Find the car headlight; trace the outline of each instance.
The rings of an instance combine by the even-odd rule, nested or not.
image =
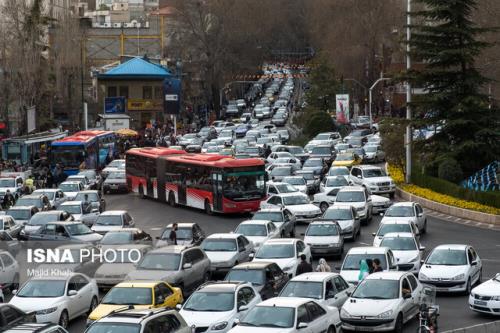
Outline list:
[[[381,319],[390,318],[393,314],[393,310],[390,310],[386,311],[376,316],[376,317]]]
[[[465,274],[460,274],[452,278],[452,280],[464,280],[465,276]]]
[[[422,280],[429,280],[429,278],[424,274],[420,272],[419,275],[419,279]]]
[[[350,313],[348,313],[343,307],[340,312],[340,316],[343,318],[348,318],[352,317]]]
[[[339,243],[332,243],[327,246],[329,247],[339,247]]]
[[[345,232],[351,232],[353,230],[353,226],[349,225],[351,226],[348,226],[344,229],[342,230]]]
[[[226,328],[228,324],[228,322],[226,321],[222,322],[220,322],[215,324],[211,326],[211,330],[217,331],[218,330],[222,330]]]
[[[355,209],[358,211],[363,211],[364,209],[364,207],[359,207]]]
[[[42,310],[36,311],[36,315],[45,315],[55,312],[57,309],[57,307],[53,307],[51,308],[50,308]]]
[[[500,296],[492,296],[491,300],[496,301],[500,301]]]

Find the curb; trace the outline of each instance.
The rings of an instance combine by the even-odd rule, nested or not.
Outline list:
[[[455,329],[446,331],[442,333],[493,333],[500,332],[500,321],[495,321],[488,323],[484,324],[480,324],[468,327]]]
[[[448,215],[460,218],[466,220],[470,220],[482,223],[496,226],[500,226],[500,215],[496,215],[479,212],[465,209],[435,202],[415,195],[407,192],[397,187],[396,190],[396,194],[402,199],[406,201],[412,201],[416,202],[420,204],[424,207],[431,210]]]

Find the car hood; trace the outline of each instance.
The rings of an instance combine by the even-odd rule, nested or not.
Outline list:
[[[351,165],[354,161],[355,160],[348,160],[344,161],[334,161],[332,165],[337,166],[347,166]]]
[[[191,311],[185,311],[181,309],[179,313],[183,318],[189,326],[194,325],[198,327],[209,327],[216,323],[223,321],[229,321],[231,318],[233,313],[232,311],[224,312],[213,312]]]
[[[73,239],[84,242],[96,242],[101,240],[103,236],[99,234],[95,233],[91,233],[89,234],[72,236]]]
[[[454,277],[460,274],[466,274],[468,266],[459,266],[437,265],[433,265],[423,264],[420,273],[422,273],[426,276],[431,279],[439,279],[437,278],[445,279],[449,279]]]
[[[256,244],[261,244],[269,238],[266,236],[247,236],[245,237],[255,245]]]
[[[338,236],[305,236],[303,241],[307,244],[336,244],[340,242],[340,237]]]
[[[192,245],[193,244],[193,240],[192,239],[188,239],[184,240],[177,239],[177,245],[186,246]],[[169,245],[169,240],[167,239],[162,239],[158,240],[155,246],[158,247],[163,247]]]
[[[366,182],[367,181],[371,183],[387,182],[391,182],[393,180],[389,177],[385,176],[381,177],[374,177],[366,178]]]
[[[105,304],[101,304],[96,308],[95,308],[93,312],[89,315],[88,319],[93,320],[98,320],[107,315],[113,311],[124,308],[126,308],[130,305],[123,305]],[[135,305],[134,308],[137,309],[150,309],[154,307],[151,305]]]
[[[382,220],[381,219],[381,223],[391,222],[406,221],[410,222],[411,221],[415,222],[415,217],[394,217],[384,216]]]
[[[294,328],[275,328],[267,327],[265,328],[259,327],[243,326],[239,325],[235,327],[228,331],[230,333],[259,333],[263,332],[284,333],[288,333],[294,330],[292,329]]]
[[[348,227],[353,225],[354,224],[354,220],[336,220],[341,228],[344,229]]]
[[[104,263],[97,269],[95,274],[98,275],[98,274],[105,275],[123,275],[123,276],[129,273],[135,269],[135,265],[131,263]]]
[[[255,258],[254,257],[253,262],[273,262],[277,264],[281,269],[283,269],[288,266],[293,266],[296,264],[296,260],[298,259],[292,258]]]
[[[391,202],[392,201],[388,198],[383,196],[377,195],[373,195],[372,193],[371,197],[372,201],[372,204],[376,206],[379,205],[389,205]]]
[[[120,226],[108,226],[94,225],[93,227],[92,225],[92,230],[96,232],[104,232],[120,230],[123,228]]]
[[[410,262],[410,260],[414,259],[414,258],[419,256],[419,251],[417,250],[407,251],[393,250],[394,257],[396,258],[397,262],[397,264],[405,264]]]
[[[290,210],[292,213],[297,214],[317,214],[321,213],[320,209],[316,206],[312,204],[304,204],[300,205],[295,205],[287,206],[286,208]]]
[[[236,256],[236,252],[213,251],[207,251],[206,254],[208,258],[209,258],[211,262],[226,262],[230,261]]]
[[[147,270],[137,269],[132,271],[127,274],[127,280],[158,280],[165,281],[169,283],[173,283],[176,279],[177,271],[155,270]]]
[[[487,281],[476,287],[472,290],[472,293],[487,296],[500,296],[500,282],[492,279]]]
[[[71,199],[75,198],[78,192],[64,192],[64,194],[68,197],[66,198]]]
[[[353,316],[376,316],[382,313],[396,308],[400,301],[399,299],[380,300],[368,299],[361,299],[357,298],[355,299],[351,298],[346,301],[342,307],[343,309]]]
[[[340,202],[336,201],[336,203],[345,204],[347,204],[353,206],[355,208],[365,207],[365,202]]]
[[[104,184],[126,184],[126,179],[111,179],[107,178],[104,182]]]
[[[64,297],[49,298],[37,297],[20,297],[14,296],[9,303],[17,307],[25,312],[30,312],[42,310],[53,307],[62,302],[63,302]]]

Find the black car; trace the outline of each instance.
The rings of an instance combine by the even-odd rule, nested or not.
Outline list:
[[[320,145],[313,147],[311,152],[310,154],[310,158],[322,158],[325,163],[329,165],[331,165],[334,160],[336,155],[334,147],[333,147],[329,145]]]
[[[0,305],[0,332],[10,331],[10,329],[22,324],[28,323],[32,323],[36,322],[35,313],[26,313],[11,304],[4,303]],[[17,333],[18,331],[13,330]]]
[[[289,279],[288,274],[284,273],[276,263],[270,262],[251,262],[247,263],[243,263],[233,267],[227,274],[225,278],[226,281],[242,281],[251,283],[257,291],[258,290],[263,301],[269,298],[276,297],[287,283]]]

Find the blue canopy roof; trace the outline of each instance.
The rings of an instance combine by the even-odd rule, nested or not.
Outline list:
[[[129,60],[106,72],[106,73],[97,75],[99,79],[164,79],[172,75],[170,71],[164,67],[160,65],[152,63],[146,59],[140,57],[136,57]]]

